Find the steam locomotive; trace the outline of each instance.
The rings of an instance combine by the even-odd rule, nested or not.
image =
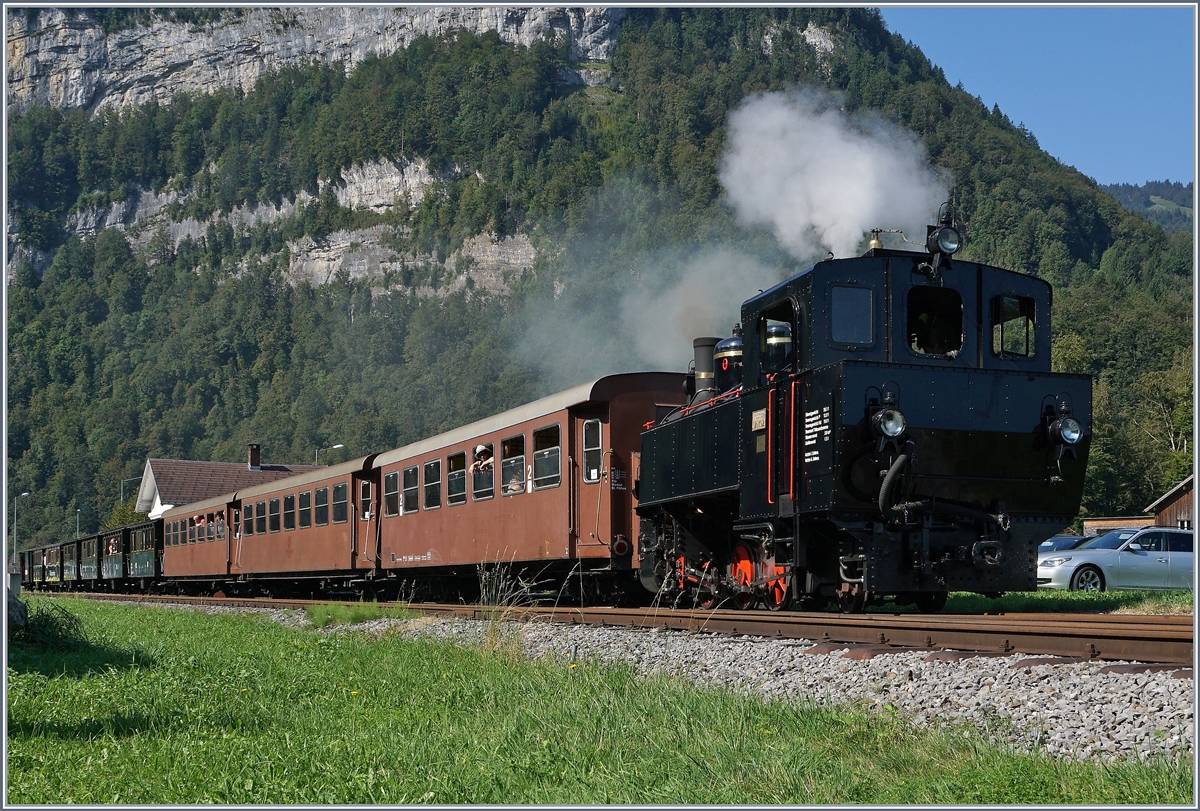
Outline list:
[[[164,509],[154,520],[20,553],[21,578],[29,588],[257,595],[344,595],[471,600],[479,597],[482,567],[504,561],[522,581],[541,583],[553,599],[662,601],[710,606],[818,607],[834,600],[848,613],[885,598],[937,611],[951,589],[993,594],[1035,588],[1036,547],[1071,521],[1079,508],[1090,438],[1090,377],[1050,373],[1050,286],[1031,276],[953,258],[960,240],[946,213],[918,252],[883,248],[878,230],[861,258],[823,261],[745,302],[731,338],[697,337],[690,372],[614,374],[404,447]],[[250,445],[248,468],[257,470],[260,446]]]
[[[745,302],[730,338],[697,337],[686,403],[643,433],[639,482],[639,580],[651,592],[711,605],[819,606],[835,600],[842,611],[853,612],[886,598],[934,612],[944,605],[949,590],[990,594],[1035,590],[1037,545],[1072,521],[1079,508],[1091,434],[1091,377],[1050,372],[1051,287],[1036,277],[953,258],[961,239],[945,208],[919,252],[884,248],[877,229],[864,256],[820,262]]]

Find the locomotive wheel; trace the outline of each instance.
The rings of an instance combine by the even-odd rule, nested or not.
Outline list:
[[[860,613],[864,610],[866,599],[866,594],[861,584],[855,584],[843,583],[841,588],[837,591],[838,608],[841,613]]]
[[[736,586],[748,586],[755,581],[755,573],[757,568],[754,554],[750,547],[743,543],[737,543],[732,550],[730,569],[730,578]],[[746,608],[752,606],[756,599],[752,592],[739,592],[733,596],[733,607]]]
[[[782,575],[779,579],[768,582],[766,586],[766,594],[764,598],[764,602],[767,608],[772,611],[781,611],[790,608],[793,601],[793,590],[789,578],[785,576],[785,567],[774,565],[774,571],[776,575]]]

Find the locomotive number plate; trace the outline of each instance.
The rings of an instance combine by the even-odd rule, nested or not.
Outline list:
[[[766,408],[752,411],[752,431],[756,431],[765,430],[767,426],[767,411]]]

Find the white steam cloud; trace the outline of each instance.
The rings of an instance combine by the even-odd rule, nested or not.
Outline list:
[[[831,249],[838,258],[853,255],[865,232],[872,228],[900,228],[912,240],[923,241],[925,225],[948,195],[948,180],[927,164],[925,152],[917,137],[870,112],[850,115],[837,108],[834,98],[823,91],[807,89],[759,95],[747,99],[729,116],[727,150],[720,163],[719,178],[742,225],[769,225],[780,243],[797,258],[804,260]]]
[[[678,276],[650,275],[643,284],[625,295],[621,309],[622,327],[634,336],[634,350],[642,368],[667,370],[685,368],[693,356],[692,339],[703,336],[729,337],[733,324],[740,319],[740,302],[778,281],[780,272],[741,252],[725,248],[717,248],[688,258]],[[647,282],[658,286],[649,290]]]

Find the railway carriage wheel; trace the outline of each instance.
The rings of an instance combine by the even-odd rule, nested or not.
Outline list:
[[[781,611],[790,608],[793,601],[794,594],[790,577],[786,576],[786,568],[775,563],[773,572],[780,577],[767,583],[764,601],[767,608],[772,611]]]
[[[861,584],[843,582],[837,593],[838,608],[841,613],[860,613],[865,609],[866,594]]]
[[[757,569],[755,554],[747,544],[739,542],[733,547],[730,565],[730,578],[735,585],[748,587],[754,582]],[[734,594],[733,601],[735,607],[746,608],[752,606],[755,601],[755,597],[752,591],[745,591]]]

